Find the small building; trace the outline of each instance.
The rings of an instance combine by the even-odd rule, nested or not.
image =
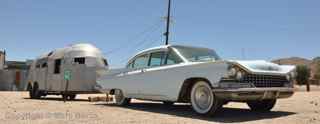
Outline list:
[[[5,68],[1,69],[0,70],[0,90],[3,91],[21,91],[25,90],[27,83],[27,78],[29,67],[29,66],[28,62],[20,61],[5,61],[3,67]]]

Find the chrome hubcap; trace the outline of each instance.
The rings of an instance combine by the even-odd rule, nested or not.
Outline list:
[[[191,98],[192,100],[192,105],[195,110],[200,113],[207,113],[211,108],[213,104],[214,98],[213,94],[211,90],[210,86],[205,83],[201,83],[203,82],[196,84],[194,88],[193,89]]]
[[[121,103],[124,98],[123,99],[123,95],[121,91],[120,90],[116,90],[115,93],[115,102],[117,103]]]
[[[210,107],[211,103],[211,100],[212,98],[210,94],[211,91],[207,88],[203,86],[199,87],[196,90],[195,95],[194,93],[195,97],[194,96],[197,105],[200,109],[204,110]]]

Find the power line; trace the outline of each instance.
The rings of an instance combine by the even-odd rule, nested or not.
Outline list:
[[[131,39],[130,38],[126,41],[131,42],[135,42],[135,39],[137,42],[136,38],[137,39],[143,35],[147,34],[154,31],[154,30],[159,28],[160,27],[162,22],[161,21],[157,21],[156,23],[149,27],[144,30],[136,35]],[[109,51],[104,53],[104,54],[108,55],[107,54],[115,53],[121,51],[121,49],[125,47],[126,48],[130,46],[130,44],[129,44],[126,42],[120,45],[120,46],[113,49]]]
[[[163,41],[161,40],[163,37],[161,34],[160,37],[158,37],[155,39],[154,39],[156,37],[153,37],[153,35],[146,35],[148,36],[144,37],[144,39],[138,42],[133,45],[130,45],[130,48],[125,50],[126,51],[129,53],[132,53],[140,50],[146,47],[147,46],[153,45],[154,43]],[[117,62],[119,63],[123,63],[127,61],[129,61],[127,60],[131,58],[129,57],[133,57],[131,55],[126,57],[124,58],[126,59],[121,59],[121,60]],[[149,33],[152,33],[158,31],[160,29],[161,25],[157,25],[159,26],[155,28],[150,31]],[[119,48],[118,51],[121,51],[122,48]],[[151,40],[150,41],[150,38],[151,36]],[[152,41],[153,42],[149,42],[151,41]],[[162,33],[158,33],[160,34]],[[160,41],[159,40],[160,38]]]

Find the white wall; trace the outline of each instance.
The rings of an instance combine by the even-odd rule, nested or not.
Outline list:
[[[23,70],[11,69],[13,70],[0,70],[0,91],[10,91],[17,90],[21,91],[26,89],[27,81],[27,71]],[[20,81],[19,86],[16,86],[15,84],[16,72],[19,71],[20,73]]]

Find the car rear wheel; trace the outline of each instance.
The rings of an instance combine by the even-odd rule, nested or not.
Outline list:
[[[121,90],[115,90],[114,95],[114,100],[116,105],[121,106],[125,106],[129,104],[130,104],[131,98],[126,98]]]
[[[76,94],[62,94],[62,98],[65,100],[75,100],[76,96]]]
[[[247,102],[247,104],[250,108],[251,110],[256,111],[269,111],[274,107],[276,103],[276,99],[271,99],[273,100],[269,100],[255,101],[251,101]]]
[[[191,103],[193,110],[199,114],[204,115],[213,115],[220,107],[221,109],[221,104],[218,98],[216,98],[213,92],[211,87],[207,82],[203,81],[198,81],[193,85],[190,96],[191,100]]]

